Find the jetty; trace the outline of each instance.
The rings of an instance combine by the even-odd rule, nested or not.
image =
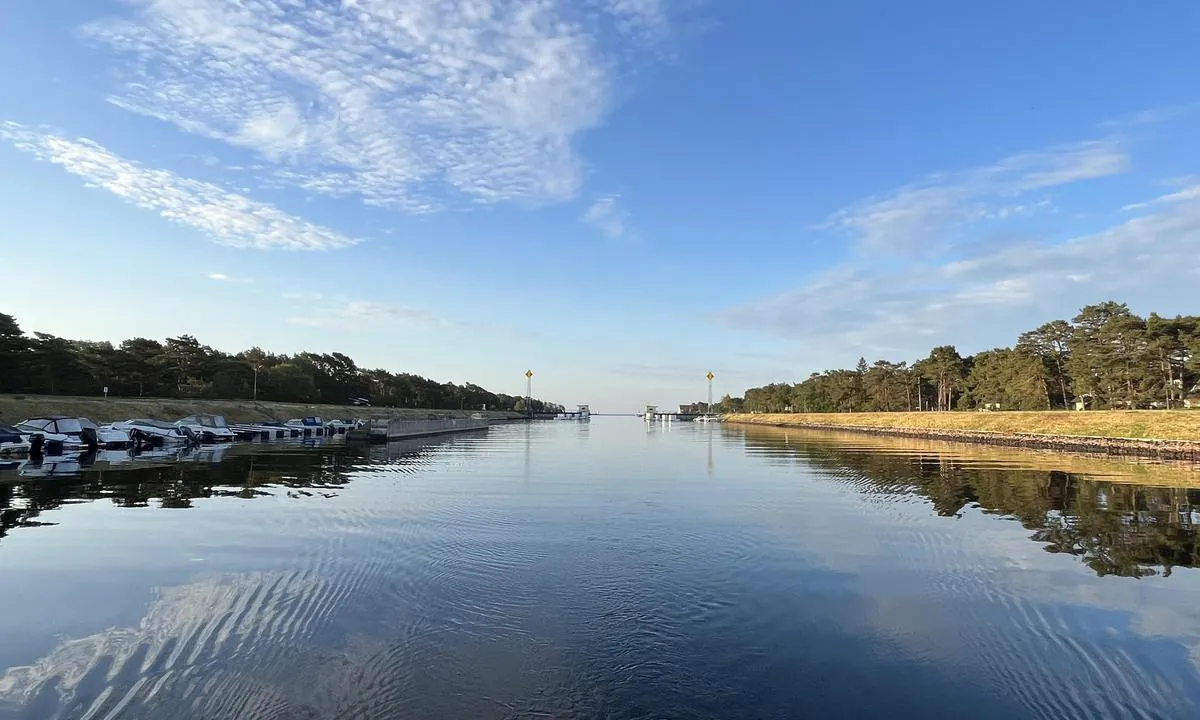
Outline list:
[[[485,417],[470,417],[472,418],[448,417],[423,419],[377,418],[370,421],[359,428],[350,430],[346,434],[347,439],[382,443],[412,438],[426,437],[454,433],[485,430],[490,426],[490,421]]]

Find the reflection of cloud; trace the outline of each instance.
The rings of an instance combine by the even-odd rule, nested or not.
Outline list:
[[[573,146],[576,135],[600,123],[613,104],[613,89],[628,64],[665,39],[669,28],[666,0],[509,0],[505,2],[461,2],[457,0],[346,0],[342,2],[300,3],[284,0],[231,3],[221,0],[162,0],[139,4],[132,14],[88,25],[84,32],[127,58],[125,81],[110,100],[119,107],[171,123],[183,130],[254,150],[275,165],[274,179],[330,195],[358,194],[368,202],[428,211],[439,203],[429,199],[431,187],[444,186],[476,202],[561,200],[573,196],[582,180],[582,166]]]
[[[0,124],[0,138],[13,142],[17,148],[62,167],[70,173],[84,178],[88,185],[106,190],[141,208],[154,211],[170,221],[192,227],[219,244],[259,249],[324,250],[352,245],[355,241],[334,231],[288,214],[272,206],[226,190],[216,185],[181,177],[169,171],[146,168],[138,163],[121,158],[90,140],[71,140],[9,122]]]

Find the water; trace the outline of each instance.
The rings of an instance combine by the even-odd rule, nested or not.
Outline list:
[[[237,446],[218,457],[61,469],[68,477],[24,478],[0,469],[0,718],[50,718],[782,718],[805,717],[1188,718],[1200,715],[1200,574],[1196,571],[1200,472],[1001,450],[766,429],[647,425],[634,418],[595,418],[591,424],[538,423],[382,448]]]

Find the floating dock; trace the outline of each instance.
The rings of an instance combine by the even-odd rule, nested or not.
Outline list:
[[[441,419],[374,419],[362,428],[350,431],[346,434],[348,440],[366,440],[372,442],[384,442],[470,431],[485,430],[490,426],[489,419],[471,418],[445,418]]]

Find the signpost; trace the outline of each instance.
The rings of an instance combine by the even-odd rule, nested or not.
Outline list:
[[[103,389],[103,395],[106,399],[107,398],[109,390],[108,386],[104,386]]]

